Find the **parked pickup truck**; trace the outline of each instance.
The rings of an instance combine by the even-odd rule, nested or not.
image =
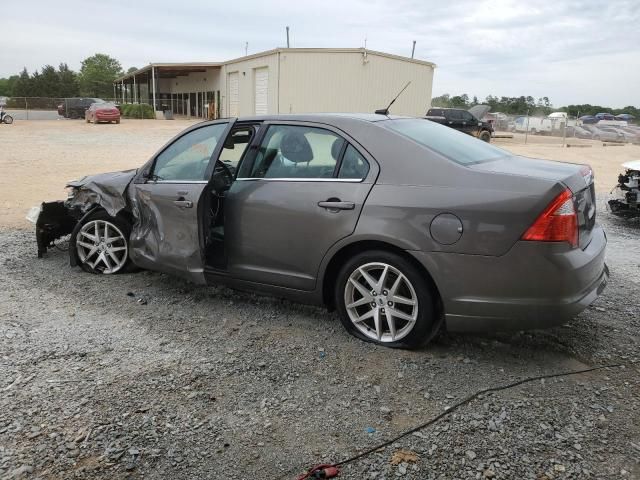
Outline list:
[[[432,108],[428,110],[425,119],[443,124],[459,131],[466,133],[486,142],[490,142],[493,130],[491,123],[480,120],[484,117],[491,107],[484,105],[477,105],[468,110],[455,108]]]

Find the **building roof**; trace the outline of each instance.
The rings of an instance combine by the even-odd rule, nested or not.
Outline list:
[[[195,72],[205,72],[207,68],[214,68],[247,60],[279,53],[293,52],[310,53],[360,53],[368,55],[375,55],[413,63],[436,67],[434,63],[422,60],[361,48],[278,48],[221,62],[194,62],[172,63],[152,63],[133,72],[121,76],[115,79],[114,83],[125,81],[136,76],[148,76],[153,66],[157,70],[159,78],[173,78]]]

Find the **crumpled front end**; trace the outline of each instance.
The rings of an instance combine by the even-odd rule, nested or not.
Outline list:
[[[619,175],[617,184],[612,191],[617,193],[617,198],[613,198],[608,201],[608,205],[611,212],[615,215],[629,218],[640,217],[640,161],[634,161],[621,164],[626,169],[624,173]]]
[[[66,187],[70,189],[69,197],[63,201],[44,202],[38,207],[33,207],[26,218],[36,224],[36,237],[38,248],[38,257],[42,257],[47,250],[53,246],[55,240],[72,233],[78,222],[89,212],[99,206],[111,215],[114,216],[127,207],[126,192],[128,186],[136,174],[136,170],[122,171],[88,176],[76,181],[69,182]]]

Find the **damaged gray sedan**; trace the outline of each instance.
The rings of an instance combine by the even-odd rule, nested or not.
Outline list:
[[[30,214],[35,222],[39,257],[59,238],[70,234],[70,262],[94,274],[115,274],[135,267],[171,273],[201,284],[223,283],[235,288],[262,292],[337,309],[347,330],[361,339],[395,347],[414,347],[428,342],[445,324],[449,330],[470,331],[537,328],[564,323],[592,303],[607,284],[608,271],[604,262],[606,236],[595,220],[595,199],[592,170],[587,166],[521,158],[459,132],[426,120],[378,115],[337,115],[323,114],[226,119],[197,124],[179,134],[138,170],[90,176],[69,184],[69,197],[64,201],[44,203]]]

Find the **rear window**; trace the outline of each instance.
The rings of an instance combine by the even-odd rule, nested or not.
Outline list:
[[[482,162],[511,155],[508,152],[477,139],[467,134],[461,133],[453,129],[428,120],[420,119],[401,119],[382,122],[384,126],[440,154],[457,163],[464,165]]]

